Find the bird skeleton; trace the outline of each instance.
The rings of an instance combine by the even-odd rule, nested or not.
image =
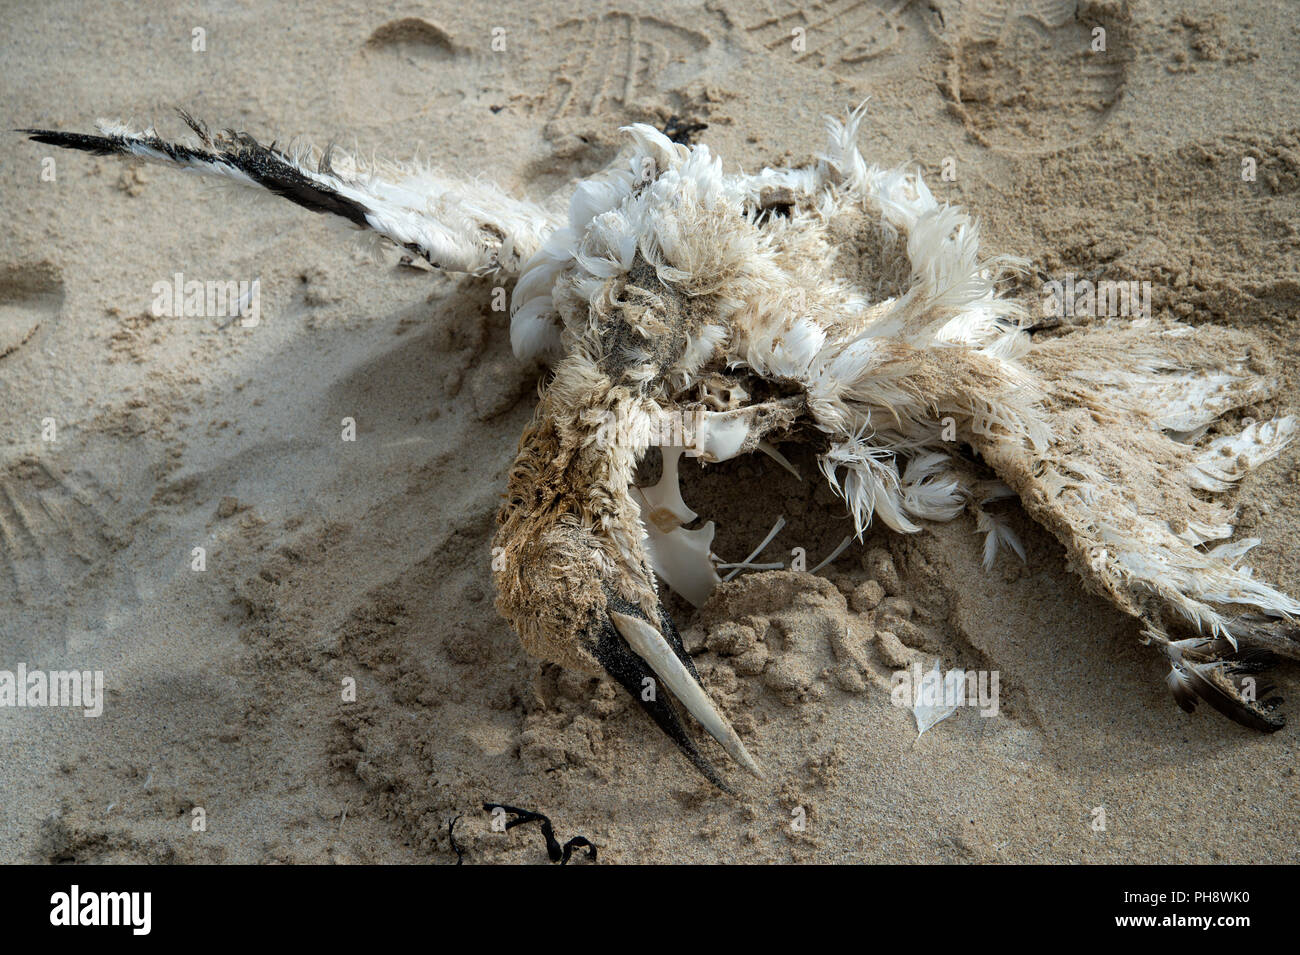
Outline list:
[[[236,132],[215,133],[183,113],[198,142],[178,144],[116,124],[101,124],[99,136],[25,129],[38,142],[178,166],[267,191],[372,232],[443,270],[514,277],[510,337],[517,357],[543,359],[551,368],[535,416],[522,436],[498,519],[497,607],[534,656],[619,681],[710,782],[728,788],[687,731],[672,696],[747,770],[762,772],[723,713],[714,705],[661,600],[658,579],[698,606],[718,584],[710,522],[695,528],[676,478],[683,453],[712,463],[761,449],[789,468],[776,442],[811,441],[823,474],[845,502],[859,539],[875,517],[902,534],[970,511],[987,537],[986,564],[1002,543],[1022,552],[1013,531],[984,509],[989,500],[1012,495],[1059,540],[1086,585],[1141,622],[1144,639],[1164,650],[1177,703],[1190,711],[1200,698],[1238,722],[1267,732],[1283,725],[1274,700],[1261,702],[1247,678],[1271,654],[1300,659],[1299,604],[1240,564],[1257,539],[1233,540],[1233,510],[1215,497],[1287,445],[1296,430],[1290,415],[1230,430],[1235,411],[1270,400],[1280,384],[1259,342],[1241,331],[1147,319],[1101,322],[1049,338],[1031,337],[1025,308],[1000,290],[1018,260],[981,255],[978,224],[961,209],[935,199],[916,169],[869,166],[856,146],[864,106],[842,120],[828,119],[826,149],[812,166],[729,173],[706,145],[685,146],[646,124],[626,126],[627,146],[608,168],[575,184],[565,216],[481,182],[448,179],[425,167],[360,161],[328,149],[287,152]],[[654,445],[662,445],[663,477],[651,487],[635,486],[636,466]],[[681,440],[661,441],[665,422],[681,422]]]

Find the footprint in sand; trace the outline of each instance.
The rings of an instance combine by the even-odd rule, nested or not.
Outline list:
[[[12,608],[27,604],[41,606],[56,600],[79,585],[104,557],[122,545],[109,528],[107,509],[108,494],[91,475],[68,473],[58,465],[28,454],[0,463],[0,603]]]
[[[0,361],[34,340],[38,332],[47,333],[57,319],[64,302],[64,286],[59,269],[47,262],[0,267]]]
[[[848,72],[886,53],[897,51],[906,32],[903,19],[913,0],[818,0],[802,4],[794,0],[768,0],[761,15],[749,16],[745,30],[767,49],[777,54],[788,53],[798,63],[816,68],[828,68],[837,72]],[[918,36],[923,31],[911,30]]]
[[[538,108],[551,119],[620,111],[640,100],[683,87],[703,71],[712,43],[707,35],[680,27],[657,18],[617,12],[564,22],[548,33],[548,46],[565,51]]]
[[[1010,152],[1051,152],[1085,140],[1102,128],[1123,90],[1131,51],[1126,20],[1081,10],[1074,0],[970,0],[945,11],[944,28],[951,47],[946,88],[952,107],[973,137],[987,147]]]
[[[509,41],[560,53],[548,81],[526,89],[520,60],[460,44],[446,30],[427,20],[411,17],[388,22],[374,30],[343,71],[339,95],[350,123],[363,126],[381,116],[390,122],[462,108],[468,104],[496,107],[524,92],[526,107],[548,119],[588,116],[605,112],[619,112],[633,103],[683,86],[702,72],[712,46],[708,36],[653,17],[616,12],[565,21],[530,41]]]
[[[454,110],[465,102],[487,96],[501,98],[500,79],[492,80],[492,64],[484,56],[456,42],[448,32],[432,22],[416,17],[408,17],[385,23],[374,30],[342,71],[339,97],[347,122],[358,127],[379,121],[392,122]]]

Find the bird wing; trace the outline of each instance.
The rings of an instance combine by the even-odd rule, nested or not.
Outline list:
[[[375,233],[441,269],[479,274],[518,272],[520,264],[534,253],[557,224],[555,218],[536,203],[510,196],[490,183],[447,179],[426,168],[393,163],[361,162],[337,153],[332,147],[322,151],[307,147],[288,152],[262,143],[245,133],[227,130],[215,134],[184,111],[180,114],[195,135],[198,142],[182,143],[164,140],[151,128],[139,132],[119,123],[99,122],[99,135],[32,129],[19,130],[36,142],[103,155],[135,157],[212,176],[236,184],[269,191],[313,212],[330,214]]]
[[[1253,467],[1280,454],[1297,428],[1292,416],[1231,426],[1224,416],[1269,400],[1280,385],[1257,344],[1248,334],[1216,326],[1109,324],[1034,345],[1022,361],[1043,382],[1043,416],[1053,439],[1039,450],[1004,433],[973,436],[978,450],[1003,481],[1016,490],[1028,513],[1064,543],[1073,568],[1094,589],[1145,624],[1147,638],[1165,647],[1175,668],[1175,691],[1206,689],[1202,673],[1186,673],[1192,665],[1171,650],[1170,632],[1187,629],[1232,651],[1256,649],[1300,660],[1300,602],[1252,575],[1241,559],[1258,539],[1233,540],[1235,511],[1214,498]],[[1221,710],[1221,701],[1208,692],[1200,694]],[[1212,427],[1224,432],[1215,438],[1206,434]]]

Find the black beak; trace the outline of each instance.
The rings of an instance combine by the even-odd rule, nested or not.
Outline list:
[[[606,671],[632,695],[651,718],[710,783],[728,794],[735,792],[722,779],[714,767],[699,751],[695,742],[687,731],[671,699],[671,695],[643,659],[634,652],[609,619],[604,617],[592,653]],[[659,611],[659,627],[674,652],[697,682],[699,677],[693,662],[686,652],[678,630],[662,607]],[[637,608],[622,601],[614,601],[616,611],[645,619],[645,615]]]

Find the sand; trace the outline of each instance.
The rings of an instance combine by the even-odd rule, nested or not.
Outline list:
[[[0,861],[454,863],[446,825],[453,816],[466,863],[546,861],[535,827],[493,833],[485,800],[546,812],[561,842],[580,833],[599,845],[601,862],[1300,862],[1296,729],[1259,736],[1208,711],[1181,713],[1163,685],[1164,668],[1130,621],[1084,590],[1052,538],[1012,509],[1028,558],[981,567],[982,538],[967,517],[904,539],[876,530],[815,577],[786,571],[737,578],[700,611],[669,603],[708,684],[769,773],[762,782],[726,767],[738,795],[713,791],[615,687],[530,660],[492,606],[490,538],[505,475],[541,373],[511,356],[505,317],[489,308],[492,283],[399,266],[291,205],[210,191],[189,176],[59,153],[53,182],[41,178],[48,148],[0,134],[0,535],[0,667],[103,669],[108,689],[101,718],[63,709],[0,709]],[[1155,316],[1247,327],[1272,343],[1289,385],[1270,413],[1300,407],[1300,75],[1294,10],[1280,2],[1061,3],[1010,0],[623,4],[615,13],[584,3],[374,5],[334,0],[277,12],[252,3],[90,5],[57,1],[0,9],[4,125],[86,129],[99,117],[152,121],[179,135],[174,107],[269,138],[336,141],[400,159],[415,153],[543,199],[612,157],[622,122],[680,116],[709,124],[701,137],[735,169],[809,160],[821,142],[820,115],[873,98],[862,150],[875,163],[920,162],[933,189],[983,219],[987,250],[1027,256],[1042,276],[1151,281]],[[813,565],[847,534],[847,518],[806,452],[794,453],[802,484],[763,458],[686,471],[685,500],[719,525],[715,551],[739,560],[782,514],[790,521],[768,554],[805,548]],[[1251,474],[1237,494],[1258,575],[1297,591],[1300,447]],[[964,708],[919,738],[911,712],[890,703],[891,673],[935,660],[1000,675],[998,716]],[[198,280],[261,279],[260,325],[153,316],[154,285],[179,273]],[[1300,697],[1300,670],[1274,672],[1282,696]],[[1106,29],[1106,53],[1089,52],[1094,26]],[[1256,181],[1242,181],[1243,158],[1256,159]]]

